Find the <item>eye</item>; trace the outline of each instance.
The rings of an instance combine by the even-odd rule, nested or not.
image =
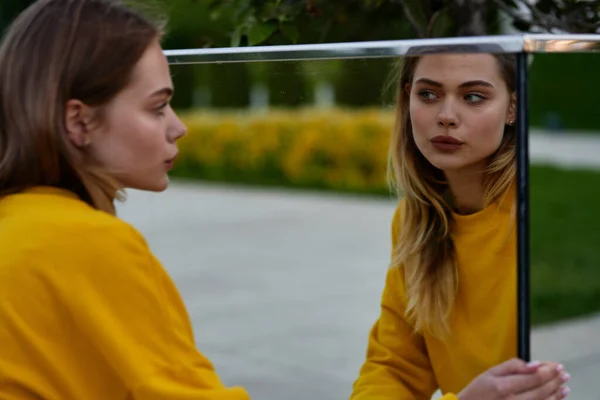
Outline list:
[[[427,101],[431,101],[435,100],[437,96],[436,97],[435,93],[429,90],[422,90],[420,91],[419,91],[418,95],[422,100]]]
[[[480,93],[470,93],[465,96],[465,100],[470,103],[480,103],[487,99],[486,96]]]
[[[162,116],[164,115],[164,111],[168,104],[167,101],[156,108],[155,111],[158,115]]]

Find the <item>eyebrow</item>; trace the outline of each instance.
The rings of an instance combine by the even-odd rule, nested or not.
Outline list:
[[[471,80],[473,81],[468,81],[464,82],[459,85],[460,88],[464,88],[478,86],[484,86],[492,88],[494,88],[494,85],[487,81],[483,80]],[[444,86],[439,82],[426,78],[418,78],[415,83],[423,83],[442,88]]]
[[[174,92],[172,88],[166,87],[161,89],[160,89],[152,93],[149,97],[154,97],[163,96],[172,97]]]

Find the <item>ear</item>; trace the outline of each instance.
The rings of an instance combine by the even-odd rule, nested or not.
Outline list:
[[[511,97],[511,98],[508,110],[506,117],[506,124],[509,125],[514,125],[516,122],[516,94],[513,93]]]
[[[406,93],[406,94],[410,96],[411,88],[411,87],[410,83],[406,83],[404,87],[404,89]]]
[[[73,145],[79,148],[86,148],[91,142],[91,135],[90,128],[93,115],[93,110],[82,102],[78,100],[72,99],[66,103],[65,110],[65,123],[66,133],[69,140]]]

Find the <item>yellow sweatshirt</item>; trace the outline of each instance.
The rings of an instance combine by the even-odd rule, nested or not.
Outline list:
[[[143,238],[134,228],[117,218],[93,209],[69,192],[49,187],[37,187],[21,193],[0,198],[0,396],[4,400],[52,399],[71,400],[201,400],[247,400],[250,396],[240,387],[227,388],[221,383],[210,362],[195,347],[190,321],[178,292],[159,262],[154,258]]]
[[[478,375],[493,366],[517,356],[516,292],[516,227],[512,213],[512,204],[515,194],[514,185],[504,199],[472,215],[454,215],[456,227],[453,237],[456,249],[459,272],[459,289],[451,321],[452,337],[447,341],[438,340],[427,333],[415,334],[405,319],[404,278],[401,269],[395,268],[388,270],[382,297],[380,316],[370,331],[366,359],[355,382],[350,400],[429,400],[438,388],[444,393],[443,400],[454,400],[462,389]],[[394,215],[392,226],[392,244],[396,245],[401,225],[403,201]]]

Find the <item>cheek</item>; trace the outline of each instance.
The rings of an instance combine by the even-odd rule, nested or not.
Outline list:
[[[417,144],[425,140],[426,140],[427,132],[432,129],[431,125],[435,123],[436,120],[433,114],[433,107],[424,107],[415,102],[412,102],[409,109],[414,138]]]
[[[138,168],[161,157],[165,141],[160,129],[160,124],[156,117],[153,121],[153,116],[129,110],[125,112],[114,113],[108,123],[104,135],[99,157],[104,164],[111,169],[121,173]]]
[[[471,125],[470,129],[471,133],[470,141],[474,144],[476,143],[477,147],[493,151],[499,146],[503,138],[505,122],[504,114],[499,110],[490,109],[473,115],[471,119]]]

